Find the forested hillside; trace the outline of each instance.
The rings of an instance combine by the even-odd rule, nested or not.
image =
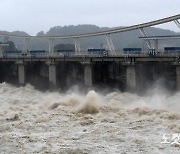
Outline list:
[[[76,34],[83,33],[100,31],[108,29],[107,27],[100,27],[93,25],[79,25],[75,26],[72,25],[68,26],[61,27],[61,26],[52,27],[49,31],[45,33],[42,31],[36,34],[39,35],[59,35]],[[139,30],[135,30],[116,34],[112,34],[112,38],[114,45],[117,50],[126,47],[143,47],[143,41],[138,38],[141,36]],[[107,48],[107,44],[105,36],[100,36],[96,37],[84,38],[80,39],[81,48],[83,49],[92,48],[101,48],[99,47]],[[167,35],[179,35],[180,33],[176,33],[172,31],[158,28],[154,28],[150,27],[151,28],[145,28],[146,33],[150,36]],[[42,49],[48,50],[48,40],[46,39],[34,39],[30,40],[30,48],[31,50]],[[160,41],[160,46],[161,48],[165,46],[180,46],[180,41],[178,40],[173,40],[169,41],[165,40],[167,41]],[[21,49],[24,42],[24,40],[17,38],[11,38],[11,40],[15,42],[17,48]],[[70,44],[74,43],[72,39],[60,39],[55,41],[55,44],[66,44],[66,43]],[[29,35],[27,33],[18,31],[14,31],[16,32],[12,32],[12,34],[27,35]],[[2,33],[10,33],[5,31],[4,31],[0,31]],[[1,42],[2,40],[4,38],[1,38]]]

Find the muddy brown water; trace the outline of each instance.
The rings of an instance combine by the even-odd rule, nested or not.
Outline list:
[[[71,90],[64,94],[56,92],[41,92],[34,89],[31,85],[27,85],[24,87],[15,87],[6,83],[0,83],[0,153],[8,154],[17,153],[66,153],[70,154],[89,153],[120,153],[124,154],[129,153],[164,153],[180,154],[180,146],[176,144],[166,143],[162,143],[164,134],[170,137],[174,134],[180,134],[180,92],[170,96],[159,92],[156,92],[149,96],[144,97],[129,93],[114,92],[107,94],[100,94],[100,92],[90,91],[86,94],[83,94],[75,90]]]

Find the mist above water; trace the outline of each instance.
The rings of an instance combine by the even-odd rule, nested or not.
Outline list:
[[[139,146],[144,153],[152,152],[152,147],[154,152],[162,152],[167,151],[171,153],[178,151],[180,147],[176,147],[169,145],[162,145],[161,143],[162,134],[167,133],[171,134],[180,132],[180,106],[179,101],[180,97],[180,93],[176,93],[171,95],[158,88],[151,89],[145,96],[140,96],[131,93],[118,91],[104,94],[93,90],[83,93],[77,88],[73,88],[64,93],[45,91],[47,92],[42,92],[35,89],[32,85],[27,85],[24,87],[16,87],[6,83],[0,83],[0,119],[1,123],[0,130],[1,133],[0,140],[1,145],[0,150],[8,153],[12,148],[12,151],[19,152],[20,149],[25,152],[44,152],[46,151],[58,153],[59,151],[67,153],[70,152],[78,153],[83,152],[89,153],[100,152],[118,153],[123,151],[129,153],[135,153],[140,151]],[[4,148],[5,144],[9,149]]]

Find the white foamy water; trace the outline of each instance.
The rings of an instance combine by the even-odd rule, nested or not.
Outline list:
[[[159,90],[155,90],[148,95],[150,96],[141,97],[135,94],[128,93],[114,92],[104,95],[94,91],[90,91],[86,94],[83,94],[73,89],[64,94],[56,92],[45,92],[45,93],[35,90],[31,85],[27,85],[24,87],[15,87],[6,83],[2,83],[0,86],[0,153],[10,154],[15,153],[78,153],[120,153],[124,154],[129,153],[167,153],[180,154],[180,145],[168,143],[166,144],[162,144],[164,134],[171,138],[173,134],[180,134],[180,92],[171,96],[159,92]]]

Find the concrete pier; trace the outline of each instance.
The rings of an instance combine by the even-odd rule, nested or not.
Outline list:
[[[127,88],[134,89],[136,88],[136,75],[135,66],[127,66],[126,71],[126,82]]]
[[[22,61],[18,61],[17,63],[18,67],[18,77],[19,85],[24,86],[26,81],[25,80],[25,75],[26,77],[25,70],[25,66],[23,62]]]
[[[176,90],[179,91],[180,91],[180,66],[176,66]]]
[[[85,64],[84,67],[84,85],[87,86],[92,86],[92,65],[90,64]]]
[[[48,57],[41,58],[35,57],[5,58],[0,58],[0,64],[1,72],[0,81],[14,84],[18,84],[23,85],[27,83],[31,84],[37,88],[44,90],[49,88],[52,90],[59,88],[62,90],[66,90],[71,87],[75,85],[86,86],[87,88],[93,86],[96,88],[117,88],[123,91],[134,91],[142,93],[157,84],[158,84],[170,91],[180,90],[180,66],[178,66],[180,63],[178,58],[170,57],[147,57],[145,55],[138,57],[134,57],[129,55],[124,58],[124,54],[123,57],[116,57],[82,56],[70,57],[66,56],[54,57]]]
[[[56,65],[52,63],[49,63],[49,87],[50,89],[54,89],[56,87],[57,79]]]

